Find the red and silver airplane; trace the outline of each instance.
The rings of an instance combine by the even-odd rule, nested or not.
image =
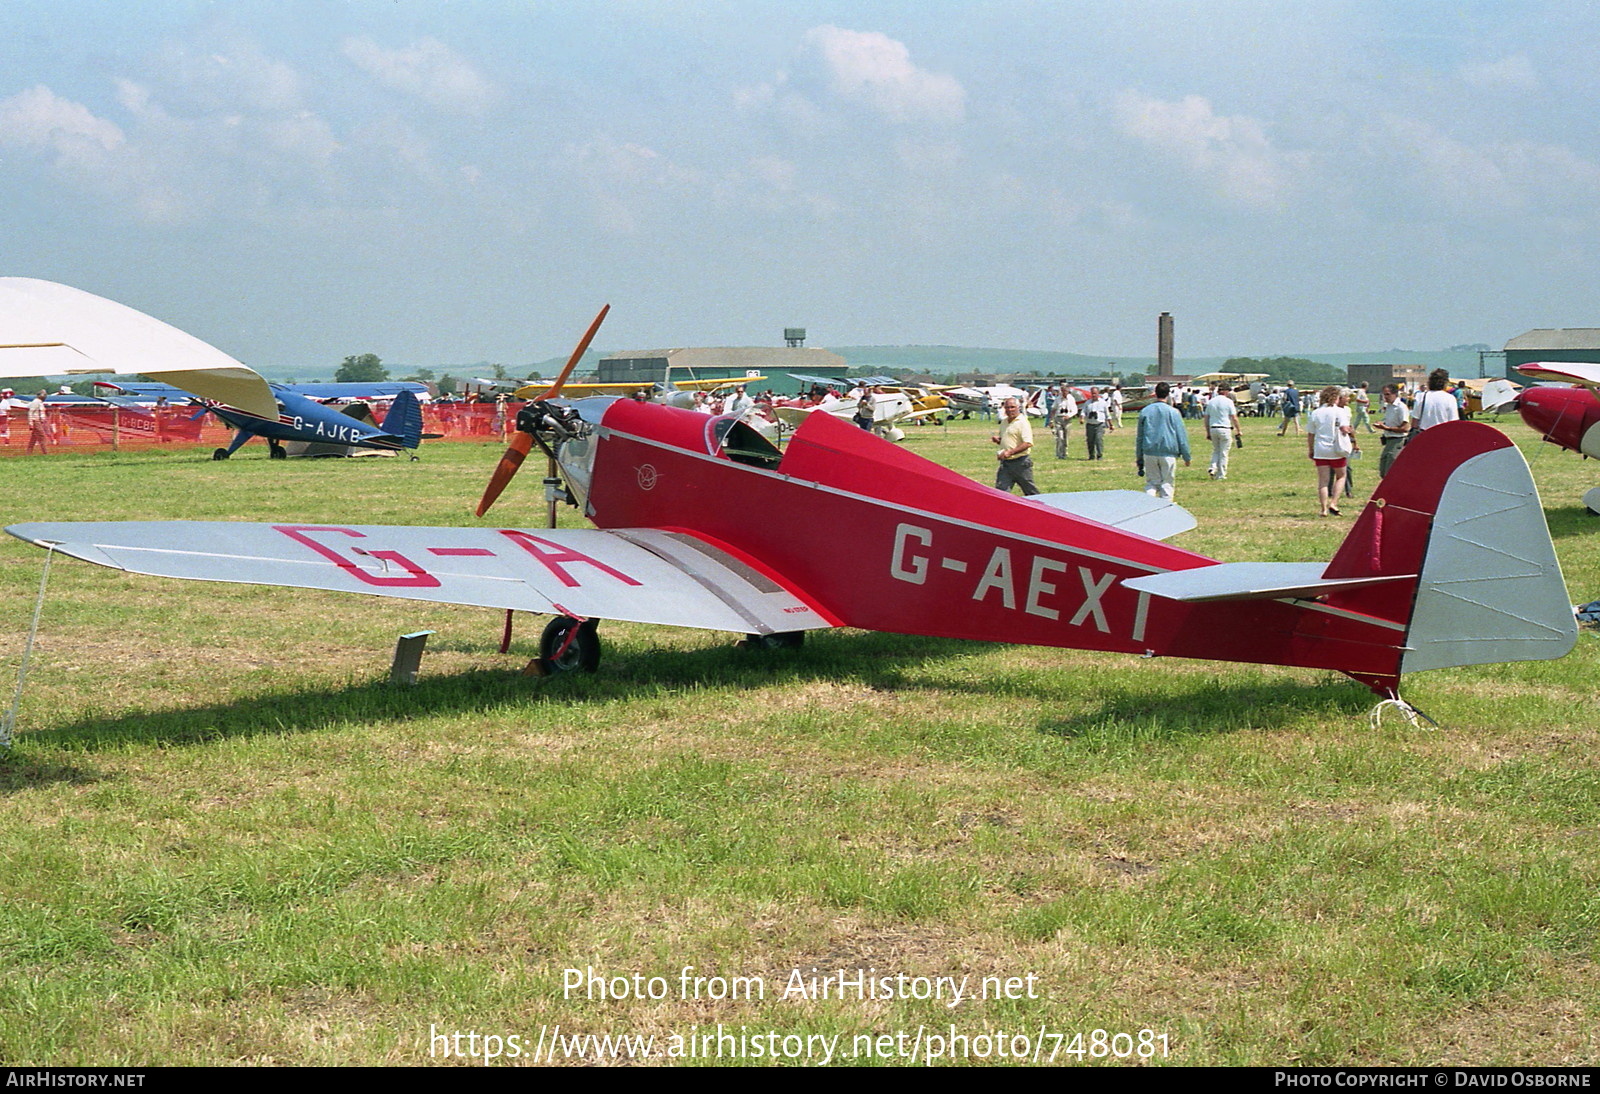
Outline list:
[[[1525,423],[1548,441],[1588,457],[1600,458],[1600,363],[1542,362],[1518,366],[1517,371],[1530,379],[1576,385],[1571,387],[1527,387],[1521,390],[1513,403]],[[1600,513],[1600,486],[1585,492],[1584,505],[1593,512]]]
[[[1162,541],[1195,525],[1184,509],[1130,490],[1016,498],[962,476],[827,414],[809,415],[782,452],[739,419],[616,398],[534,402],[518,419],[519,434],[479,507],[482,514],[535,443],[558,461],[568,495],[595,526],[580,529],[158,522],[20,524],[6,531],[37,546],[138,574],[363,593],[554,615],[541,643],[540,671],[593,670],[601,657],[595,622],[610,619],[734,632],[771,647],[799,645],[806,631],[840,626],[973,640],[1337,670],[1396,701],[1402,674],[1436,668],[1562,657],[1576,642],[1576,624],[1532,477],[1516,447],[1499,431],[1475,422],[1448,423],[1413,439],[1327,563],[1221,563]]]

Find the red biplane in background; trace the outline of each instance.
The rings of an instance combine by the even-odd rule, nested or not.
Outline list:
[[[741,420],[618,398],[536,401],[519,413],[517,437],[478,508],[483,514],[536,444],[558,462],[567,493],[597,527],[587,529],[419,527],[212,523],[36,523],[7,529],[26,541],[99,564],[142,574],[344,591],[552,614],[537,663],[543,671],[594,670],[601,656],[595,621],[613,619],[736,632],[773,647],[799,645],[805,631],[838,626],[976,640],[1337,670],[1395,701],[1402,674],[1433,668],[1561,657],[1577,640],[1574,617],[1532,480],[1518,450],[1498,430],[1468,421],[1434,428],[1410,443],[1329,562],[1224,564],[1161,541],[1195,525],[1187,511],[1134,491],[1011,497],[922,458],[827,414],[809,415],[782,452]]]
[[[1570,387],[1525,387],[1512,402],[1525,423],[1550,442],[1588,457],[1600,458],[1600,363],[1544,362],[1519,365],[1516,371],[1532,380],[1553,381],[1574,385]],[[1590,511],[1600,514],[1600,486],[1585,492],[1583,502]]]

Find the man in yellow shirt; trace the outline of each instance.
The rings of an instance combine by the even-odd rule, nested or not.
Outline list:
[[[990,439],[999,446],[997,454],[998,463],[995,486],[999,490],[1009,492],[1013,485],[1020,486],[1024,495],[1033,495],[1040,492],[1034,483],[1031,455],[1033,440],[1030,423],[1021,412],[1019,400],[1007,397],[1003,404],[1004,421],[999,432]]]

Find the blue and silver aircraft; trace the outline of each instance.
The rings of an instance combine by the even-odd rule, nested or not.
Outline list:
[[[371,421],[370,407],[360,403],[343,410],[317,402],[291,385],[270,385],[261,375],[201,340],[124,305],[64,285],[28,278],[0,278],[0,376],[54,376],[100,373],[137,374],[174,385],[172,391],[191,397],[238,431],[229,447],[215,449],[213,459],[226,459],[254,435],[267,438],[273,459],[287,455],[284,442],[386,450],[415,450],[422,438],[422,414],[414,391],[422,385],[401,383],[382,426]],[[371,396],[380,385],[355,385],[360,394]],[[128,390],[158,386],[139,383],[124,385]],[[351,385],[321,385],[326,388],[343,388]]]
[[[96,386],[147,402],[163,397],[170,402],[193,398],[237,432],[228,447],[214,450],[213,460],[227,459],[253,436],[267,439],[271,459],[287,456],[286,442],[331,447],[311,450],[318,454],[331,454],[341,447],[397,451],[416,449],[423,436],[419,393],[426,393],[426,386],[415,382],[268,384],[279,413],[272,420],[236,406],[202,396],[180,386],[162,383],[114,383],[99,380]],[[380,426],[366,400],[390,400],[389,410]],[[358,400],[339,406],[325,405],[322,400]]]

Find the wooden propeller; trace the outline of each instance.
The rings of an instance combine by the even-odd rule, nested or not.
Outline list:
[[[519,431],[513,436],[505,453],[494,470],[476,509],[476,515],[483,516],[494,503],[519,470],[534,441],[533,435]],[[601,308],[550,389],[535,398],[536,402],[556,397],[589,346],[611,307],[607,304]]]

